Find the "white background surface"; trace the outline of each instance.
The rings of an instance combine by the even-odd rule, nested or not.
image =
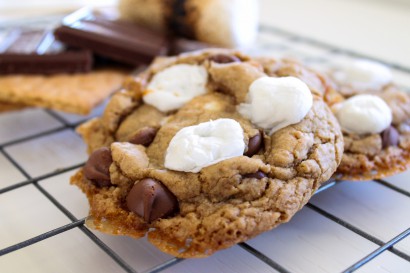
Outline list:
[[[44,190],[78,220],[87,215],[88,205],[84,195],[76,188],[68,184],[69,178],[75,170],[42,179],[58,169],[69,168],[86,160],[85,147],[81,140],[67,125],[82,121],[84,117],[56,112],[52,114],[41,109],[29,109],[12,113],[0,114],[0,189],[26,181],[24,173],[11,163],[7,156],[18,162],[26,174],[34,178],[40,177],[38,184],[27,185],[0,195],[0,249],[71,222],[40,190]],[[318,211],[322,210],[363,231],[378,240],[386,242],[410,226],[410,197],[376,182],[349,183],[344,182],[316,195],[311,202],[311,206],[305,208],[288,223],[248,241],[248,245],[291,272],[340,272],[378,248],[376,244],[335,222]],[[261,23],[281,29],[366,55],[410,67],[410,2],[403,0],[392,1],[350,0],[261,0]],[[57,236],[0,258],[0,272],[124,272],[122,268],[104,252],[80,229],[74,229]],[[278,272],[240,246],[236,246],[206,259],[184,260],[168,268],[163,272]],[[110,236],[95,232],[96,236],[137,272],[142,272],[167,261],[172,261],[173,257],[160,252],[153,247],[144,239],[139,240]],[[253,54],[264,53],[299,57],[303,59],[316,58],[333,58],[330,49],[319,47],[284,36],[262,33],[257,47],[253,48]],[[84,1],[18,1],[0,0],[0,21],[52,12],[70,10],[81,5]],[[410,263],[387,250],[357,272],[410,272]],[[410,192],[410,171],[387,179],[389,183],[405,191]],[[410,74],[395,70],[396,82],[410,88]],[[394,247],[410,256],[410,236]],[[85,1],[90,3],[106,4],[113,1]],[[92,114],[101,113],[102,106]]]

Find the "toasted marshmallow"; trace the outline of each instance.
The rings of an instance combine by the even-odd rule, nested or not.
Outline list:
[[[379,63],[373,61],[367,60],[357,60],[353,61],[345,61],[335,65],[335,66],[331,73],[332,78],[341,86],[347,86],[353,89],[357,92],[374,91],[380,90],[384,86],[388,84],[392,81],[392,74],[389,68]]]
[[[186,36],[188,31],[198,40],[207,43],[225,47],[251,47],[255,41],[257,34],[259,22],[259,1],[245,0],[191,0],[186,4],[182,2],[158,0],[119,0],[118,5],[120,16],[123,20],[131,21],[159,32],[175,34],[175,32],[181,36]],[[169,24],[170,20],[179,22],[177,28]]]
[[[266,130],[271,134],[289,125],[300,122],[306,115],[312,107],[313,99],[310,90],[306,84],[297,78],[293,77],[283,77],[279,78],[269,77],[263,77],[254,81],[250,86],[246,101],[238,106],[238,110],[241,115],[251,120],[251,122]]]
[[[245,149],[244,134],[243,130],[239,123],[235,120],[222,118],[214,121],[205,122],[200,124],[183,128],[173,137],[167,149],[165,160],[165,167],[172,170],[196,173],[200,171],[203,167],[209,166],[226,159],[242,155]]]
[[[149,104],[164,112],[170,111],[178,109],[186,103],[195,97],[206,93],[206,87],[208,76],[206,69],[202,66],[196,65],[178,64],[162,70],[154,76],[148,85],[143,95],[143,99],[146,104]]]
[[[198,1],[196,2],[201,3],[198,7],[200,11],[198,16],[196,18],[197,22],[194,24],[195,28],[196,38],[202,41],[227,47],[235,47],[248,48],[253,45],[257,37],[259,22],[259,6],[258,1],[240,0],[236,0],[224,1],[216,0]]]
[[[380,98],[374,95],[363,94],[352,97],[341,103],[336,109],[335,114],[342,128],[345,132],[359,134],[371,134],[380,133],[384,130],[389,127],[392,121],[392,112],[388,105]]]

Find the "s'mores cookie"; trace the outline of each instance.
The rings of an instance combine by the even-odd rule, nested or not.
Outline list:
[[[392,82],[392,74],[389,68],[379,63],[367,60],[356,60],[337,63],[329,71],[329,75],[335,84],[334,88],[341,94],[330,99],[333,111],[338,119],[344,134],[345,150],[342,162],[334,176],[339,179],[361,180],[378,179],[403,171],[410,167],[410,95],[399,88]]]
[[[78,130],[88,145],[90,156],[85,166],[72,177],[71,182],[86,192],[90,205],[90,214],[87,220],[88,226],[107,233],[124,235],[139,238],[147,234],[149,241],[163,251],[178,257],[203,257],[253,237],[291,219],[293,215],[305,205],[318,187],[332,176],[340,161],[343,153],[342,135],[337,121],[322,98],[325,86],[313,88],[302,80],[310,75],[311,83],[321,83],[320,78],[308,70],[296,65],[271,59],[253,59],[238,52],[226,50],[205,50],[175,57],[159,58],[143,73],[124,85],[124,89],[113,96],[103,115],[84,124]]]

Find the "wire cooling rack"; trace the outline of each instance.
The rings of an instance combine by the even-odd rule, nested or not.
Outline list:
[[[69,259],[67,263],[63,261],[54,262],[58,265],[70,263],[70,256],[76,256],[75,261],[85,262],[76,252],[81,253],[83,247],[64,246],[72,238],[70,231],[76,230],[80,235],[79,245],[87,245],[87,257],[93,265],[80,266],[80,271],[87,272],[85,268],[99,264],[110,264],[102,272],[295,272],[410,272],[410,218],[408,213],[410,208],[410,176],[409,172],[388,179],[357,183],[351,182],[329,182],[320,188],[307,206],[288,223],[248,241],[204,259],[185,260],[168,256],[154,249],[142,239],[136,240],[103,235],[89,229],[84,225],[87,206],[84,196],[67,183],[69,176],[84,164],[86,158],[84,145],[74,131],[77,126],[86,120],[100,114],[103,109],[103,105],[86,118],[45,109],[36,109],[0,114],[0,272],[53,272],[52,266],[47,263],[52,259]],[[262,26],[257,45],[249,54],[295,57],[313,66],[319,66],[336,56],[370,58],[366,56],[267,26]],[[398,84],[407,90],[410,86],[410,68],[377,60],[391,67],[399,79]],[[55,256],[44,257],[35,249],[36,245],[44,244],[46,251],[48,242],[69,233],[69,238],[56,245],[52,244],[48,253],[58,252]],[[55,219],[52,225],[30,232],[45,219]],[[24,219],[33,212],[38,215],[38,221],[26,223]],[[140,267],[135,260],[140,256],[151,261]],[[36,206],[43,202],[52,207],[43,212]],[[134,256],[127,255],[126,251],[138,251]],[[58,272],[72,272],[69,266]],[[40,25],[48,20],[29,22]],[[30,205],[18,206],[21,201]],[[17,227],[18,222],[27,226]]]

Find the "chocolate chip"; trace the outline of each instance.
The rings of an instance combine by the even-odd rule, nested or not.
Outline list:
[[[255,154],[260,150],[262,145],[263,139],[261,132],[258,132],[258,134],[250,138],[248,144],[248,148],[246,152],[245,153],[246,156],[251,157]]]
[[[257,171],[256,173],[252,173],[243,175],[244,178],[252,178],[261,179],[267,177],[267,175],[261,171]]]
[[[172,214],[178,210],[178,202],[176,198],[163,184],[156,180],[150,178],[146,178],[142,180],[134,184],[134,185],[128,194],[126,198],[126,202],[129,210],[134,212],[138,215],[144,218],[145,221],[149,223],[157,219],[162,218],[168,216]]]
[[[104,147],[96,150],[91,154],[83,169],[85,177],[95,183],[97,186],[102,187],[110,186],[111,184],[110,177],[109,168],[113,161],[112,158],[110,148]]]
[[[155,137],[157,132],[157,129],[152,127],[144,127],[140,129],[129,139],[130,144],[131,143],[136,144],[140,144],[144,146],[148,146],[151,144]]]
[[[383,149],[392,146],[397,146],[399,143],[399,134],[397,130],[392,126],[390,126],[381,133],[382,141],[382,145]]]
[[[213,55],[209,57],[209,60],[218,63],[223,64],[237,62],[241,62],[241,60],[237,57],[233,55],[219,54],[215,55]]]

